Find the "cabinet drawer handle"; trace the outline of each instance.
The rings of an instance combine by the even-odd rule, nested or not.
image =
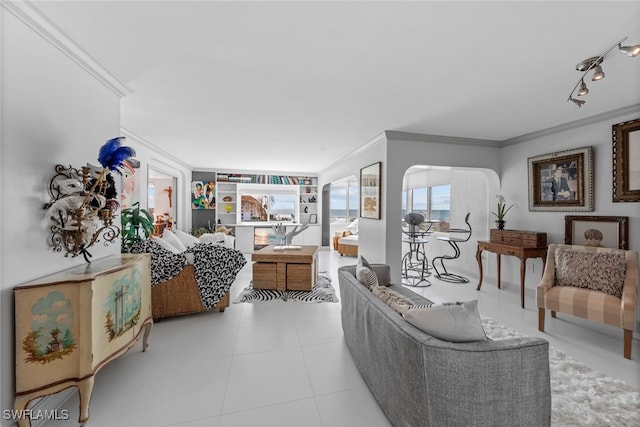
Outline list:
[[[511,255],[515,255],[515,251],[510,250],[506,252],[508,253],[506,254]]]

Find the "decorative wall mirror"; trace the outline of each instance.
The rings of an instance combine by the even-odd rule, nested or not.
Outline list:
[[[147,209],[154,218],[154,235],[161,235],[165,228],[175,228],[178,220],[176,204],[177,196],[177,178],[169,173],[158,169],[154,167],[149,167],[148,173],[147,194]]]

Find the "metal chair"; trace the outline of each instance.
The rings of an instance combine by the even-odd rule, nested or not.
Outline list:
[[[446,255],[435,257],[432,261],[432,265],[435,272],[435,277],[441,280],[453,283],[468,283],[469,279],[463,276],[454,274],[448,272],[444,264],[444,260],[451,260],[459,258],[461,252],[458,243],[466,242],[470,239],[472,232],[471,226],[469,222],[470,212],[465,215],[465,222],[468,228],[466,229],[450,229],[447,231],[451,234],[446,237],[438,237],[438,240],[445,241],[454,249],[454,255]],[[436,266],[437,259],[439,261],[442,272],[440,272]],[[453,233],[462,237],[457,237],[450,235]]]
[[[409,227],[408,231],[403,230],[404,235],[402,241],[409,244],[409,251],[404,254],[402,261],[402,284],[414,287],[427,287],[432,284],[426,279],[431,273],[429,269],[429,265],[424,246],[428,241],[425,237],[429,233],[428,229],[424,232],[416,228],[425,222],[425,215],[419,212],[410,212],[403,218]]]

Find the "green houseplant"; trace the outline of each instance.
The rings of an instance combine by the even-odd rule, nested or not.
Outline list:
[[[136,243],[149,238],[154,233],[154,220],[152,215],[146,210],[139,207],[139,202],[135,202],[130,208],[122,209],[121,214],[121,230],[122,234],[121,249],[121,253],[130,252],[131,246]]]
[[[497,212],[490,211],[497,219],[496,222],[498,229],[503,230],[505,223],[505,217],[508,212],[513,206],[513,204],[507,208],[505,200],[502,195],[497,195],[498,202],[497,203]]]

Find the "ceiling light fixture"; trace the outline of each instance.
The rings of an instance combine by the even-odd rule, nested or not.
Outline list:
[[[568,97],[567,101],[573,102],[576,107],[579,108],[586,102],[574,98],[574,94],[578,96],[583,96],[589,93],[589,90],[584,81],[584,77],[592,70],[594,70],[592,78],[592,81],[597,81],[602,80],[605,76],[601,66],[606,56],[614,49],[618,47],[619,51],[626,54],[627,56],[634,57],[640,55],[640,45],[628,46],[622,46],[622,44],[627,38],[627,36],[611,46],[601,54],[599,56],[587,58],[576,65],[576,70],[583,73],[581,76]]]
[[[582,79],[580,85],[580,87],[577,93],[578,96],[583,96],[589,93],[589,91],[584,81],[584,79]]]
[[[638,56],[640,53],[640,45],[628,46],[622,46],[621,43],[618,43],[618,47],[620,51],[626,54],[627,56],[634,57]]]
[[[593,76],[592,77],[592,81],[597,81],[602,79],[605,77],[605,73],[603,71],[601,66],[599,64],[594,70]]]

